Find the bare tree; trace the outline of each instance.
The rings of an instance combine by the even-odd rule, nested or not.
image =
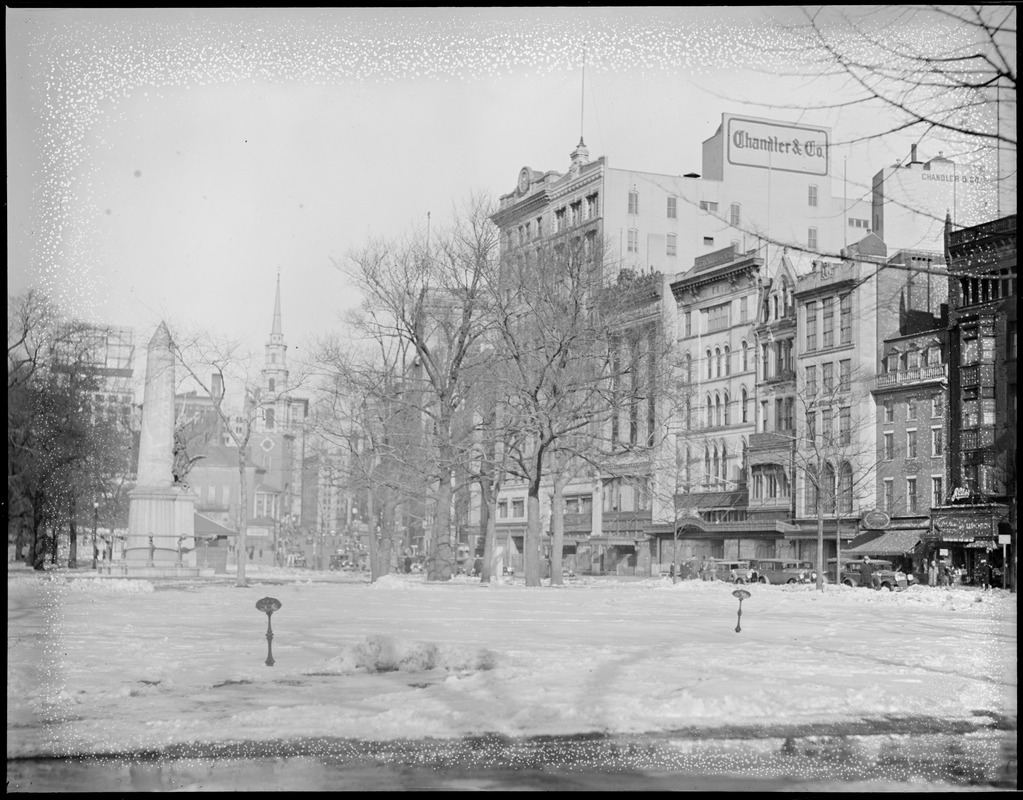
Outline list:
[[[840,559],[840,524],[842,516],[852,516],[860,499],[871,496],[879,459],[874,439],[875,423],[866,389],[870,379],[852,372],[832,374],[832,363],[804,365],[796,371],[796,402],[799,408],[793,453],[794,472],[802,481],[804,510],[807,516],[813,515],[817,526],[816,585],[818,591],[823,591],[825,582],[824,539],[826,518],[835,520],[837,553]],[[840,563],[835,567],[840,575]]]
[[[189,378],[209,397],[226,439],[236,448],[239,477],[239,499],[235,515],[238,534],[236,584],[241,587],[248,585],[245,573],[247,546],[247,529],[250,501],[246,476],[252,436],[266,423],[268,413],[301,384],[301,378],[293,378],[271,390],[263,386],[256,367],[257,361],[240,343],[221,340],[209,333],[197,333],[189,336],[174,338],[172,344],[174,354]],[[232,405],[228,398],[233,395],[238,406]],[[216,383],[209,377],[216,376]]]
[[[451,502],[456,469],[470,457],[471,445],[459,436],[457,415],[468,394],[467,376],[474,360],[480,358],[482,338],[489,325],[491,276],[495,263],[498,233],[489,218],[492,210],[488,201],[479,196],[469,198],[450,230],[431,239],[416,234],[401,242],[375,242],[350,253],[340,266],[364,294],[364,334],[380,342],[391,340],[406,343],[415,355],[403,380],[416,382],[421,387],[405,396],[416,397],[435,464],[435,488],[432,505],[433,523],[429,541],[428,580],[448,580],[453,570]]]

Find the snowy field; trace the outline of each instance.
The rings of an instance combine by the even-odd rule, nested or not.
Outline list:
[[[252,586],[242,589],[225,582],[160,585],[135,580],[99,579],[85,571],[39,574],[13,565],[8,574],[7,755],[11,757],[127,753],[178,745],[322,737],[386,740],[495,734],[514,737],[592,732],[632,733],[737,727],[833,725],[904,719],[971,721],[1016,717],[1016,596],[1005,592],[919,587],[895,594],[837,587],[752,586],[737,634],[735,587],[722,583],[580,579],[562,588],[525,588],[519,579],[488,587],[464,577],[447,584],[427,584],[421,576],[389,576],[371,585],[361,576],[314,573],[270,568],[250,576]],[[264,596],[277,597],[283,606],[272,618],[274,667],[265,666],[267,617],[254,606]]]

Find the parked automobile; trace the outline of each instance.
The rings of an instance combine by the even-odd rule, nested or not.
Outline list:
[[[788,559],[768,558],[770,559],[758,559],[751,561],[752,581],[773,584],[788,584],[807,583],[816,581],[816,571],[811,562]]]
[[[730,561],[721,559],[705,559],[702,570],[702,578],[709,581],[718,580],[734,583],[746,583],[752,581],[753,575],[749,561],[745,560]]]
[[[854,587],[862,586],[886,591],[903,590],[907,588],[913,580],[912,576],[893,569],[892,561],[869,559],[857,559],[843,562],[839,580],[844,585]],[[835,567],[835,559],[830,559],[829,564],[829,571],[834,577]]]
[[[334,553],[330,555],[329,564],[329,570],[341,570],[345,566],[346,558],[343,554]]]

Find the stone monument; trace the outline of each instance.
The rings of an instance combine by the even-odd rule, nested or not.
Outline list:
[[[136,488],[130,492],[128,535],[124,561],[110,566],[109,574],[139,577],[186,577],[199,575],[194,530],[194,508],[196,497],[173,480],[175,405],[174,357],[169,329],[162,321],[148,344]]]

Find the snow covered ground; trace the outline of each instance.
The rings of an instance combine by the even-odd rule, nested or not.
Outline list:
[[[389,576],[371,585],[364,576],[268,568],[250,575],[252,586],[238,589],[228,582],[163,584],[96,577],[85,570],[39,574],[12,564],[8,573],[7,755],[13,757],[129,753],[181,745],[322,737],[386,740],[495,734],[514,737],[592,732],[633,733],[704,729],[831,726],[874,720],[937,720],[949,723],[1017,717],[1016,596],[1002,591],[917,587],[895,594],[830,585],[822,595],[804,586],[751,586],[737,634],[735,586],[697,581],[578,579],[563,588],[526,588],[519,579],[488,587],[463,577],[446,584],[427,584],[421,576]],[[254,606],[265,595],[280,599],[283,607],[272,616],[274,667],[265,666],[267,617]]]

